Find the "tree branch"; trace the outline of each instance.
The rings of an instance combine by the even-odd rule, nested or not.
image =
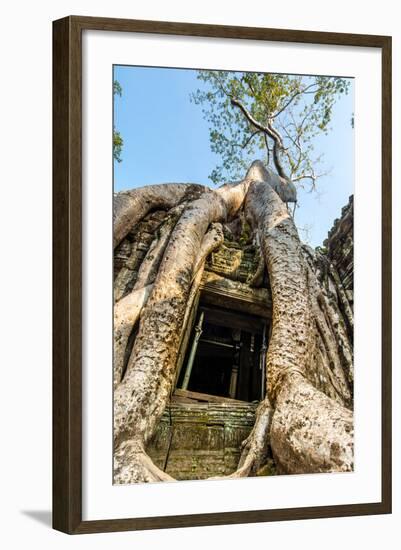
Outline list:
[[[314,174],[312,173],[310,174],[302,174],[292,179],[293,182],[295,182],[299,181],[303,179],[309,179],[313,180],[314,183],[318,177]]]
[[[251,134],[245,142],[246,143],[241,144],[237,144],[237,146],[243,148],[241,149],[245,149],[256,135],[257,135],[262,132],[259,130],[257,130]]]
[[[272,135],[268,127],[262,124],[254,118],[241,101],[230,95],[232,105],[238,107],[244,115],[247,120],[257,129],[269,135],[274,139],[276,138]]]
[[[280,176],[286,179],[288,179],[286,175],[279,156],[279,151],[284,149],[282,139],[280,135],[270,122],[265,126],[255,119],[245,106],[241,101],[234,97],[230,96],[232,105],[239,108],[248,121],[258,130],[268,135],[274,142],[273,153],[273,157],[276,168],[279,175]]]
[[[268,142],[267,136],[265,133],[263,134],[266,148],[267,152],[267,166],[269,166],[270,162],[270,154],[271,150],[270,150]]]
[[[319,86],[315,83],[313,83],[308,86],[302,90],[299,91],[295,93],[281,109],[270,118],[275,118],[288,108],[288,106],[292,103],[295,98],[306,93],[315,93],[319,90]],[[308,91],[314,86],[318,86],[317,90],[312,92]]]

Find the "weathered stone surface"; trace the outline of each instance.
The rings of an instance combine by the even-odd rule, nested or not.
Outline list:
[[[271,316],[271,299],[267,274],[264,275],[262,288],[253,288],[248,284],[255,274],[259,265],[260,255],[255,246],[241,242],[226,238],[223,244],[214,252],[209,255],[206,261],[202,287],[205,291],[212,294],[217,300],[219,295],[226,306],[230,307],[236,300],[239,309],[265,316]],[[134,286],[137,278],[138,270],[153,240],[158,229],[166,217],[167,212],[163,210],[158,210],[148,214],[127,236],[116,248],[114,254],[114,285],[115,301],[119,300],[130,292]]]
[[[201,288],[203,292],[202,296],[205,302],[212,301],[212,303],[219,306],[257,315],[268,318],[271,318],[271,296],[270,289],[266,288],[252,288],[247,284],[239,281],[235,281],[211,271],[205,271],[202,281]]]
[[[116,248],[114,252],[114,297],[115,301],[119,300],[130,292],[133,288],[135,284],[139,268],[155,236],[155,233],[167,215],[167,211],[159,210],[148,214],[136,227],[129,232],[127,236]]]
[[[155,437],[147,450],[149,455],[158,467],[177,479],[203,479],[214,476],[227,475],[236,470],[240,455],[240,444],[249,435],[255,420],[256,404],[210,403],[172,403],[166,410],[158,426]]]
[[[259,254],[254,246],[250,245],[246,246],[240,244],[234,241],[231,242],[226,240],[216,251],[211,254],[207,260],[205,268],[207,270],[223,276],[231,280],[243,282],[244,283],[248,281],[256,271],[259,261]]]
[[[327,249],[327,254],[331,263],[335,268],[349,300],[352,305],[353,299],[353,281],[354,265],[353,230],[354,210],[353,195],[351,195],[348,204],[342,209],[341,218],[335,220],[333,226],[328,235],[328,237],[323,244]]]

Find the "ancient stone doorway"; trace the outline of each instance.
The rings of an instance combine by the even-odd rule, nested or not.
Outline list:
[[[265,362],[268,334],[268,328],[267,320],[259,317],[232,310],[206,305],[201,302],[198,309],[177,385],[177,389],[193,393],[204,394],[206,401],[207,395],[250,402],[261,400],[264,396]]]
[[[249,435],[255,421],[255,413],[258,403],[264,395],[265,359],[270,331],[269,310],[265,310],[266,316],[248,312],[252,305],[247,302],[245,312],[243,301],[216,294],[201,292],[189,317],[184,337],[185,346],[182,346],[182,360],[179,359],[177,382],[169,404],[164,413],[154,438],[146,450],[156,465],[177,479],[203,479],[213,476],[228,475],[236,470],[241,452],[241,444]]]

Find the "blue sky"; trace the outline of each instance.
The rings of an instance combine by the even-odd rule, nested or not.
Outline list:
[[[214,186],[208,177],[215,166],[219,163],[219,159],[210,149],[208,122],[204,120],[201,107],[190,102],[190,94],[200,87],[194,70],[144,67],[115,66],[114,77],[122,85],[122,97],[116,96],[114,102],[114,123],[124,141],[121,163],[114,162],[114,190],[118,191],[156,183],[173,182],[194,182]],[[353,82],[348,94],[340,97],[333,110],[332,129],[328,136],[320,136],[315,139],[315,152],[325,154],[319,170],[331,171],[317,182],[318,192],[313,194],[299,188],[295,222],[300,230],[301,238],[313,246],[321,245],[333,223],[353,192],[354,176],[353,160],[354,154],[354,136],[350,121],[353,110]]]

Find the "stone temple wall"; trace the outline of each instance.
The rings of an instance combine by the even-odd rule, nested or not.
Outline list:
[[[256,403],[234,403],[182,403],[172,402],[166,409],[160,422],[154,439],[147,451],[157,466],[178,480],[201,479],[214,476],[228,475],[236,470],[240,455],[240,447],[242,442],[249,434],[255,421],[255,415]]]
[[[159,228],[167,216],[167,212],[159,209],[150,213],[134,228],[128,234],[116,249],[114,253],[114,279],[115,299],[117,300],[129,293],[134,286],[139,268]],[[233,239],[226,230],[224,242],[216,251],[210,254],[206,261],[205,270],[214,273],[230,280],[245,283],[249,282],[256,273],[260,257],[259,252],[254,245]],[[263,284],[258,286],[266,286],[266,279]]]
[[[337,271],[338,275],[347,294],[348,300],[353,304],[353,284],[354,262],[354,237],[353,232],[354,208],[353,195],[351,195],[348,203],[342,210],[340,218],[335,220],[326,240],[322,243],[327,250],[327,255],[330,261]]]

